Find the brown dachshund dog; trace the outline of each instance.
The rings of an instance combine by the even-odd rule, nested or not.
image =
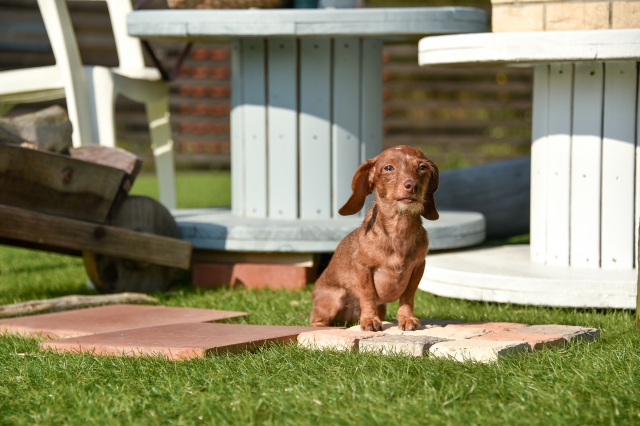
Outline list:
[[[401,299],[397,317],[399,327],[403,330],[414,330],[420,327],[419,321],[414,315],[414,296],[424,271],[425,261],[429,243],[427,233],[422,224],[421,215],[430,220],[435,220],[439,218],[434,199],[439,183],[438,167],[419,150],[408,146],[396,146],[386,150],[376,157],[362,163],[357,170],[352,181],[352,196],[338,212],[342,215],[353,215],[363,208],[366,196],[375,191],[375,202],[367,213],[362,225],[348,235],[338,246],[329,264],[318,280],[313,291],[312,326],[342,325],[359,321],[362,330],[380,331],[386,312],[386,303]]]

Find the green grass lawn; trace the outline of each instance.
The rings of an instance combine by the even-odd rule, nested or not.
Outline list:
[[[254,353],[177,362],[156,358],[129,359],[39,352],[37,339],[0,336],[0,424],[358,424],[366,425],[479,424],[640,424],[640,332],[635,329],[633,312],[542,308],[447,299],[419,292],[416,299],[417,316],[478,321],[485,320],[586,325],[601,328],[603,337],[596,343],[579,343],[563,350],[545,350],[524,355],[514,355],[490,365],[427,358],[385,357],[369,354],[306,351],[294,345],[270,347]],[[0,304],[75,293],[88,293],[81,261],[77,258],[0,246]],[[204,291],[185,288],[189,277],[183,274],[173,290],[165,295],[157,295],[164,305],[239,310],[250,312],[249,324],[306,325],[311,305],[311,286],[302,291],[236,290],[224,289]],[[220,198],[203,198],[205,205],[215,205]],[[388,320],[394,319],[397,303],[390,307]]]

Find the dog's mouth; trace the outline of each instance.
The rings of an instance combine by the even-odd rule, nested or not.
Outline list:
[[[414,198],[410,197],[404,197],[406,198],[399,199],[398,202],[404,204],[409,204],[417,202],[418,201]]]

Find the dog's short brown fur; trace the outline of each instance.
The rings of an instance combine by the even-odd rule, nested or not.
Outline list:
[[[342,215],[352,215],[361,210],[367,195],[375,191],[375,202],[367,213],[362,225],[347,236],[338,246],[329,264],[316,283],[313,293],[313,306],[310,325],[319,326],[342,325],[360,320],[361,330],[381,331],[387,303],[401,299],[397,317],[401,330],[416,330],[419,326],[419,320],[413,315],[414,296],[425,268],[425,259],[429,243],[426,230],[422,226],[421,215],[430,220],[438,220],[434,196],[439,184],[438,167],[419,150],[408,146],[397,146],[386,150],[376,157],[361,164],[352,180],[352,196],[338,212]]]

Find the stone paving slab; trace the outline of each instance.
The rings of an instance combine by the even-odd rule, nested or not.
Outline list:
[[[338,329],[328,329],[299,336],[298,340],[301,345],[311,349],[334,349],[345,350],[354,349],[362,351],[377,351],[384,355],[398,353],[413,356],[424,356],[428,354],[432,356],[447,357],[460,361],[470,360],[482,362],[492,362],[505,353],[539,350],[545,347],[551,348],[564,346],[569,343],[579,340],[593,341],[599,339],[599,329],[585,327],[556,325],[533,325],[504,322],[480,322],[468,323],[431,319],[421,319],[422,328],[415,331],[403,331],[398,328],[397,322],[382,321],[383,330],[379,332],[361,331],[359,325],[344,330]]]
[[[205,356],[209,354],[224,353],[237,353],[254,350],[265,345],[277,342],[286,343],[293,342],[300,333],[319,329],[314,327],[276,326],[209,323],[186,323],[134,329],[43,342],[39,345],[42,350],[51,349],[59,352],[90,353],[94,355],[135,356],[162,355],[170,359],[181,360]]]
[[[353,330],[349,330],[330,328],[325,328],[321,330],[305,332],[300,333],[297,338],[299,345],[309,349],[320,350],[328,349],[333,350],[345,351],[359,348],[359,344],[365,339],[378,338],[387,335],[383,332],[376,332]]]
[[[240,312],[192,308],[121,304],[68,311],[5,319],[0,320],[0,332],[13,333],[27,335],[41,335],[48,338],[57,339],[65,337],[75,337],[130,329],[173,324],[220,321],[227,319],[247,317],[248,313]]]
[[[525,352],[529,351],[529,344],[523,341],[496,341],[486,340],[469,339],[450,341],[435,344],[429,350],[433,356],[443,358],[450,358],[460,362],[473,361],[487,363],[496,361],[499,357],[510,353]]]
[[[580,340],[593,341],[598,340],[600,336],[600,331],[595,328],[549,324],[551,325],[532,325],[525,330],[529,333],[536,333],[544,335],[560,335],[569,343],[573,343]]]
[[[360,352],[378,352],[384,355],[401,354],[411,356],[424,356],[428,354],[430,348],[437,343],[449,341],[448,340],[430,336],[385,335],[380,337],[365,339],[360,341],[359,346]]]

